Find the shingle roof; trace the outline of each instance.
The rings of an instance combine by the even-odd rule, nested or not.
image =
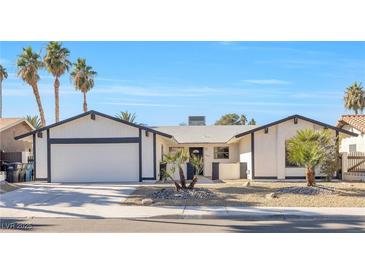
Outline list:
[[[178,143],[225,143],[227,142],[236,135],[240,133],[254,129],[254,128],[258,126],[246,125],[231,125],[219,126],[214,125],[210,126],[169,126],[153,127],[157,130],[171,135],[175,138]]]
[[[337,126],[342,126],[343,124],[347,124],[362,132],[363,133],[365,133],[365,115],[361,114],[362,115],[342,115],[340,120],[338,121]]]
[[[20,123],[24,121],[25,122],[32,128],[30,129],[34,129],[35,128],[31,127],[29,123],[28,124],[24,118],[0,118],[0,132],[1,132],[7,129]]]

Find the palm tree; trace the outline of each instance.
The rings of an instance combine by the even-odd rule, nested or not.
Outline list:
[[[244,114],[242,114],[240,118],[240,120],[242,125],[246,125],[247,121],[248,121],[246,115]]]
[[[38,116],[36,115],[34,116],[28,115],[24,118],[36,129],[42,128],[41,127],[41,122]]]
[[[325,160],[327,147],[330,141],[330,135],[325,131],[315,131],[312,129],[306,129],[302,130],[298,130],[297,135],[288,140],[287,145],[288,161],[296,165],[306,167],[306,180],[308,186],[314,186],[315,182],[315,167],[322,163]]]
[[[35,96],[39,111],[42,126],[46,126],[45,118],[37,83],[40,78],[38,72],[39,69],[43,67],[42,61],[40,59],[40,55],[34,52],[31,47],[26,47],[28,48],[23,48],[23,52],[19,57],[17,61],[18,72],[17,75],[22,78],[22,80],[31,86],[33,90]]]
[[[74,65],[73,71],[71,72],[71,76],[73,80],[74,86],[76,90],[80,90],[83,94],[83,111],[87,113],[87,106],[86,93],[94,87],[94,77],[98,74],[94,71],[92,67],[87,65],[86,63],[86,59],[78,58],[76,63]]]
[[[346,109],[355,111],[355,114],[359,114],[358,113],[360,109],[360,113],[362,113],[365,106],[364,91],[364,90],[360,83],[355,82],[355,83],[347,88],[345,92],[344,101],[344,105]]]
[[[254,118],[253,118],[249,121],[248,125],[256,125],[256,122]]]
[[[115,117],[128,122],[134,123],[136,119],[136,115],[135,113],[131,113],[127,111],[121,111],[121,112],[116,114]]]
[[[44,58],[44,62],[45,66],[49,73],[50,73],[55,77],[54,82],[55,104],[55,122],[59,122],[60,119],[59,114],[59,91],[60,83],[59,79],[65,72],[69,70],[71,63],[68,59],[70,53],[68,49],[62,47],[62,43],[56,42],[49,42],[46,49],[46,54]]]
[[[7,79],[8,75],[6,68],[4,67],[0,64],[0,118],[2,118],[2,81],[5,79]]]

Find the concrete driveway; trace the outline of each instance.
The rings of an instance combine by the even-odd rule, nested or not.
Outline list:
[[[28,218],[37,217],[64,217],[87,218],[106,218],[116,216],[122,209],[121,202],[125,199],[135,190],[138,185],[117,183],[113,184],[95,183],[90,184],[42,183],[30,183],[26,187],[18,189],[14,191],[0,195],[0,217],[24,217]]]

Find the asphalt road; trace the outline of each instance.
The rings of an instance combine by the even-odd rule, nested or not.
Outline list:
[[[4,219],[0,220],[0,232],[4,233],[21,232],[71,232],[75,233],[80,232],[86,233],[96,232],[117,233],[121,232],[130,233],[199,233],[300,233],[316,233],[321,232],[344,233],[365,233],[365,217],[333,218],[322,218],[272,218],[264,220],[260,219],[255,220],[239,219],[87,219],[65,218],[45,218],[23,219]]]

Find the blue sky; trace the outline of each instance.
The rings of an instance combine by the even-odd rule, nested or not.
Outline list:
[[[88,93],[88,108],[112,115],[124,109],[136,113],[138,122],[150,125],[176,125],[187,120],[187,115],[205,115],[209,124],[213,123],[224,113],[245,113],[249,118],[254,117],[259,125],[294,114],[299,114],[333,124],[341,114],[347,113],[343,107],[343,97],[344,89],[355,81],[365,82],[365,42],[63,42],[71,52],[70,60],[74,61],[79,57],[86,58],[88,63],[98,72],[94,89]],[[37,114],[37,108],[31,88],[16,77],[16,60],[23,47],[32,46],[34,50],[44,53],[47,42],[0,42],[0,63],[8,68],[9,78],[3,82],[3,117],[17,117],[29,114]],[[61,119],[82,113],[82,94],[74,89],[68,74],[61,79],[60,98]],[[53,78],[42,70],[39,86],[48,124],[54,122]]]

